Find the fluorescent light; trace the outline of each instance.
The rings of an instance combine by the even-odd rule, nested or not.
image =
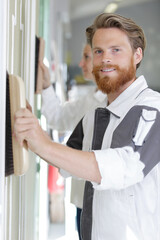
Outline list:
[[[108,4],[109,5],[105,8],[104,12],[109,13],[114,13],[118,8],[118,4],[116,3],[112,3]]]

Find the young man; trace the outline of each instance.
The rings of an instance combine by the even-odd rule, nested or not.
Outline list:
[[[160,237],[160,193],[159,189],[160,181],[160,166],[159,159],[160,149],[159,145],[160,141],[160,94],[149,89],[143,76],[136,78],[136,69],[138,68],[143,57],[145,46],[145,38],[142,29],[131,20],[118,15],[104,13],[98,16],[93,25],[86,30],[88,42],[91,44],[93,51],[93,72],[95,76],[98,87],[107,94],[108,103],[104,108],[100,108],[87,114],[78,125],[68,142],[69,148],[52,142],[44,133],[38,123],[37,119],[27,109],[22,109],[17,112],[14,133],[18,141],[22,146],[25,139],[28,143],[28,147],[48,162],[66,170],[76,176],[87,180],[84,199],[82,223],[82,239],[87,240],[129,240],[133,239],[140,240],[158,240]],[[81,149],[81,147],[84,151],[77,150],[69,147]],[[94,193],[92,190],[93,185]]]

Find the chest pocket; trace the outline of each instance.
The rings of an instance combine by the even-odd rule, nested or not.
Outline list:
[[[142,110],[142,114],[140,118],[138,126],[135,137],[133,139],[134,144],[135,142],[135,146],[142,146],[146,138],[146,137],[154,123],[155,123],[156,115],[157,115],[157,111],[152,111],[144,109]]]
[[[140,156],[140,160],[144,163],[145,167],[143,171],[145,176],[160,162],[160,157],[159,159],[160,153],[160,114],[157,109],[151,107],[143,106],[134,106],[126,115],[122,121],[114,131],[111,146],[111,148],[116,148],[129,146],[132,147],[135,152],[139,152]]]

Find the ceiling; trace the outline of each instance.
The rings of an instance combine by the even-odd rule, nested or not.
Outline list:
[[[70,4],[70,16],[71,20],[81,18],[92,15],[99,14],[99,13],[104,11],[108,4],[109,5],[111,3],[117,3],[117,4],[119,8],[124,7],[130,5],[140,4],[141,3],[155,1],[153,0],[117,0],[113,1],[109,0],[69,0]]]

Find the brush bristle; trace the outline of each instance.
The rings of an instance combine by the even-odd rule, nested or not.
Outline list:
[[[6,132],[5,149],[5,176],[8,176],[14,173],[13,157],[12,140],[11,122],[10,105],[10,101],[9,84],[9,76],[7,72],[6,83],[6,130],[5,128]]]
[[[40,39],[36,36],[35,43],[35,93],[37,88],[37,84],[38,70],[39,56]]]

